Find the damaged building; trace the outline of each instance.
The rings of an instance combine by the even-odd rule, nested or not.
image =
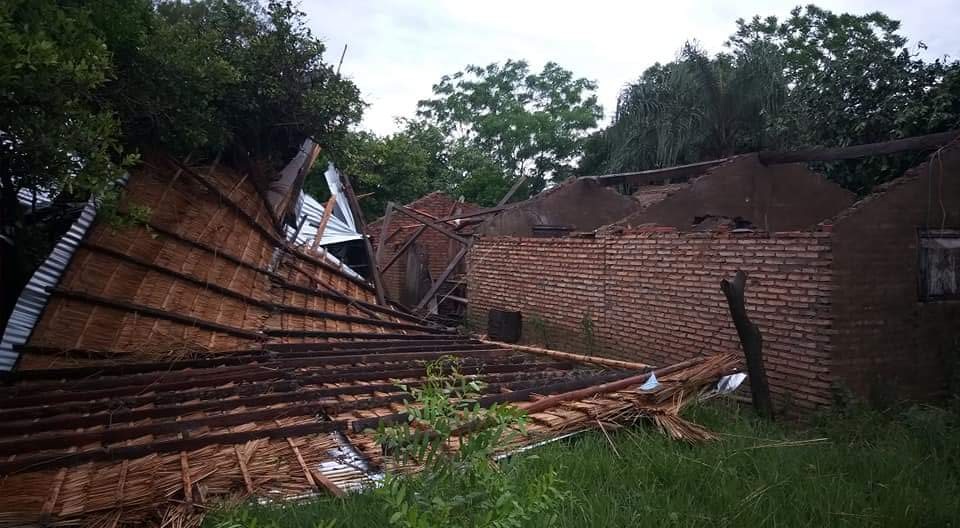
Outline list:
[[[148,205],[150,214],[143,222],[116,224],[98,214],[96,201],[90,202],[31,279],[5,329],[0,355],[4,372],[0,403],[0,526],[199,526],[210,507],[225,502],[300,498],[316,494],[338,495],[371,484],[390,467],[372,434],[379,425],[405,420],[410,394],[403,388],[424,383],[428,362],[452,356],[469,379],[484,383],[479,406],[510,402],[528,411],[529,426],[511,450],[606,423],[629,422],[650,414],[675,438],[698,439],[707,433],[676,416],[681,406],[739,367],[738,355],[728,353],[675,364],[654,366],[480,341],[402,310],[385,300],[375,266],[360,274],[314,241],[323,237],[323,212],[312,237],[303,234],[304,215],[296,211],[300,186],[317,150],[307,142],[295,161],[275,177],[265,168],[229,160],[192,165],[154,151],[125,178],[119,209]],[[333,193],[349,206],[340,210],[341,232],[352,226],[362,233],[363,223],[346,177],[327,175]],[[369,264],[373,257],[367,238],[361,238]],[[658,383],[638,389],[655,374]]]
[[[849,393],[864,399],[933,397],[943,393],[960,343],[960,146],[949,133],[926,138],[793,155],[752,154],[681,167],[591,178],[592,182],[561,185],[546,198],[515,205],[517,221],[491,219],[478,228],[482,234],[469,253],[468,291],[472,326],[484,328],[490,309],[523,312],[522,340],[564,350],[665,364],[720,350],[736,350],[740,345],[719,284],[740,269],[748,273],[747,310],[762,332],[764,361],[776,405],[789,413],[801,413],[830,405],[838,395]],[[861,200],[807,168],[806,162],[888,153],[919,146],[935,151],[927,161]],[[635,201],[619,219],[609,219],[608,206],[628,198]],[[565,224],[565,237],[540,238],[539,228]],[[548,199],[557,206],[544,211]]]
[[[437,190],[403,206],[390,205],[386,215],[367,225],[367,232],[375,246],[388,297],[407,306],[416,306],[428,291],[434,279],[439,277],[462,248],[463,244],[436,230],[425,227],[424,222],[434,221],[451,216],[473,213],[482,210],[480,206],[454,198],[443,192]],[[451,223],[446,226],[456,231],[461,237],[468,237],[473,233],[467,225],[458,225]],[[460,264],[450,277],[451,287],[462,278],[464,265]],[[394,212],[401,207],[406,214]]]

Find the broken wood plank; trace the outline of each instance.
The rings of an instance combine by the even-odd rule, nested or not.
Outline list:
[[[374,288],[377,304],[386,307],[388,306],[385,294],[385,285],[381,274],[376,262],[374,252],[369,237],[366,233],[366,225],[357,199],[349,179],[344,173],[340,173],[340,181],[352,212],[357,230],[362,236],[364,247],[370,267],[370,271],[373,278]]]
[[[187,454],[185,451],[181,451],[179,455],[181,473],[182,477],[182,482],[184,493],[184,497],[188,508],[192,508],[193,502],[192,484]]]
[[[315,490],[319,490],[319,487],[313,477],[312,473],[306,463],[300,451],[291,438],[287,437],[285,439],[295,456],[297,461],[301,468],[308,482]],[[276,425],[281,426],[281,424],[278,420]]]
[[[472,240],[471,238],[451,260],[448,265],[421,300],[416,307],[416,311],[422,311],[429,302],[436,294],[456,268],[462,261],[472,246]]]
[[[312,472],[315,479],[318,482],[335,497],[342,498],[346,496],[346,492],[318,469],[312,469]]]
[[[239,446],[237,444],[234,449],[247,491],[250,495],[254,493],[254,488],[251,476],[250,476],[248,468],[243,455]]]
[[[311,249],[315,251],[319,245],[326,227],[332,214],[333,208],[336,202],[336,195],[332,195],[325,205],[321,220],[319,224],[312,244]]]
[[[421,218],[419,218],[409,211],[414,211],[404,206],[397,206],[393,209],[397,212],[415,221],[423,223],[426,227],[434,230],[455,241],[466,244],[468,240],[454,233],[445,227],[441,227],[442,222],[432,221],[425,221]]]

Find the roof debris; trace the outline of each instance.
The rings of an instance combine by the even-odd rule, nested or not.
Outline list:
[[[410,396],[400,388],[425,382],[427,364],[447,355],[458,359],[462,373],[485,384],[480,405],[511,402],[529,411],[531,425],[510,450],[587,428],[617,426],[647,415],[674,437],[690,440],[708,438],[710,434],[676,416],[679,408],[739,365],[734,355],[700,358],[655,371],[660,384],[650,391],[640,389],[653,367],[470,339],[395,308],[378,304],[374,287],[332,261],[288,242],[256,180],[222,165],[191,167],[154,155],[129,176],[121,208],[150,204],[150,218],[142,225],[114,226],[89,218],[58,259],[62,273],[38,286],[47,295],[35,298],[29,328],[18,329],[26,344],[12,348],[18,363],[0,388],[0,526],[42,523],[94,526],[198,526],[211,503],[249,498],[293,498],[325,493],[338,494],[371,484],[389,466],[370,431],[381,423],[404,419]]]

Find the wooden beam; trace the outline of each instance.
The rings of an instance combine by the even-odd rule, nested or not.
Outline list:
[[[625,377],[615,381],[554,395],[526,404],[518,406],[528,414],[538,413],[552,408],[563,402],[590,398],[598,395],[620,391],[633,386],[640,385],[646,382],[652,374],[659,378],[688,367],[703,362],[705,358],[696,358],[641,374]]]
[[[112,376],[134,377],[149,374],[166,374],[186,369],[195,370],[269,362],[277,364],[289,359],[315,359],[320,356],[339,356],[359,354],[423,351],[446,351],[467,350],[492,347],[480,341],[465,339],[451,334],[444,339],[432,340],[302,343],[271,343],[270,348],[258,349],[220,351],[203,358],[166,361],[142,361],[104,365],[19,370],[8,373],[1,379],[7,386],[0,386],[0,396],[15,394],[19,386],[29,386],[26,392],[35,392],[41,388],[45,390],[61,386],[86,387],[85,383],[97,383],[97,379],[80,379],[85,378]],[[32,351],[36,347],[24,347],[22,351]],[[18,387],[10,384],[21,383]],[[0,419],[0,429],[4,425]]]
[[[508,191],[501,199],[498,203],[496,207],[499,208],[505,206],[512,197],[526,181],[527,177],[523,175],[514,183]]]
[[[184,498],[188,509],[192,508],[193,504],[193,500],[192,481],[189,466],[187,453],[184,451],[180,451],[179,456],[182,479],[182,483],[184,494]]]
[[[932,150],[955,140],[960,136],[960,129],[952,131],[881,142],[853,146],[833,148],[818,148],[794,151],[765,151],[758,154],[760,162],[766,165],[818,161],[833,161],[891,154],[908,151]]]
[[[451,208],[447,216],[431,223],[439,224],[455,220],[482,215],[495,213],[501,211],[504,207],[498,207],[470,213],[465,215],[457,211],[463,205],[462,201],[457,201]],[[384,274],[427,229],[427,224],[421,224],[413,234],[407,239],[399,250],[395,253],[387,264],[380,269]],[[401,229],[397,229],[394,234],[399,233]]]
[[[415,242],[427,229],[427,225],[425,224],[418,227],[416,231],[410,236],[385,265],[381,269],[381,273],[386,273]]]
[[[298,463],[309,485],[317,491],[319,488],[312,475],[310,470],[296,445],[289,436],[284,439],[293,452]],[[277,421],[275,422],[278,426],[282,426],[281,422]]]
[[[294,284],[278,273],[258,267],[235,256],[217,249],[205,243],[189,239],[151,223],[146,224],[152,230],[195,248],[200,249],[216,257],[222,258],[252,271],[265,275],[285,289],[319,297],[336,299],[366,311],[369,315],[374,316],[369,311],[373,311],[421,324],[422,320],[388,306],[385,307],[348,296],[323,283],[324,290]],[[351,280],[369,290],[369,285],[351,276]]]
[[[389,201],[386,207],[386,211],[382,222],[380,234],[377,243],[375,258],[375,264],[379,267],[381,264],[381,259],[383,248],[386,244],[387,235],[392,218],[392,214],[395,208],[394,202]]]
[[[11,387],[3,387],[0,397],[14,397],[20,394],[35,394],[59,390],[70,390],[74,391],[113,388],[123,385],[136,385],[149,386],[166,381],[200,380],[209,375],[217,376],[226,372],[236,372],[240,369],[289,368],[303,368],[313,366],[329,366],[344,363],[347,358],[379,357],[403,354],[446,352],[452,355],[480,350],[495,350],[512,351],[509,348],[481,343],[446,342],[435,346],[426,345],[394,346],[341,350],[281,352],[256,351],[252,353],[228,353],[207,359],[191,359],[167,363],[165,369],[163,362],[133,363],[128,370],[123,365],[95,367],[81,367],[54,369],[53,375],[60,377],[47,381],[25,381]],[[0,423],[0,431],[8,424]],[[10,381],[19,379],[15,375]]]
[[[295,244],[300,233],[308,218],[306,214],[303,214],[298,222],[294,232],[291,237],[290,242]]]
[[[345,174],[339,173],[340,180],[352,211],[358,232],[362,235],[365,249],[370,265],[370,269],[374,284],[377,303],[382,306],[389,306],[386,299],[385,292],[385,286],[375,258],[375,254],[366,231],[366,227],[360,207],[349,178]]]
[[[52,467],[67,467],[89,462],[132,459],[139,458],[153,454],[197,450],[210,445],[224,445],[239,444],[262,438],[276,439],[347,430],[349,423],[341,421],[318,421],[310,423],[276,428],[260,428],[248,431],[210,434],[188,438],[113,447],[103,447],[74,452],[54,452],[20,456],[10,459],[0,460],[0,475],[9,475],[27,470],[34,471]]]
[[[468,243],[466,239],[441,226],[441,222],[429,220],[425,221],[421,218],[417,216],[408,208],[404,206],[396,206],[395,211],[416,221],[423,223],[427,228],[432,229],[442,234],[451,239],[464,244]]]
[[[52,294],[67,298],[104,306],[122,311],[133,312],[149,316],[172,321],[191,326],[195,326],[209,330],[225,333],[259,341],[264,340],[264,335],[258,332],[243,329],[224,325],[190,316],[180,314],[133,303],[118,301],[82,292],[55,287],[50,290]]]
[[[164,418],[210,410],[223,411],[244,407],[321,399],[333,409],[342,410],[352,408],[354,401],[342,402],[339,397],[379,393],[390,393],[400,391],[402,387],[393,383],[370,383],[304,390],[300,384],[283,381],[265,383],[247,383],[237,386],[209,389],[201,388],[158,395],[148,394],[116,399],[85,402],[72,401],[65,404],[14,409],[3,412],[3,417],[21,420],[4,422],[0,436],[14,436],[39,432],[80,427],[138,421],[143,419]],[[567,376],[566,371],[556,370],[547,372],[531,372],[525,371],[479,374],[475,379],[510,388],[510,383]],[[153,407],[124,411],[115,411],[119,408],[132,408],[145,405]],[[423,382],[404,383],[409,386],[418,386]]]
[[[335,383],[389,379],[421,374],[424,362],[451,354],[447,351],[367,357],[368,364],[354,367],[342,367],[359,363],[361,355],[336,358],[302,359],[289,363],[280,368],[263,368],[268,365],[252,364],[244,369],[216,369],[216,374],[194,379],[183,380],[183,376],[171,376],[175,381],[158,382],[150,386],[150,390],[156,393],[154,400],[168,399],[176,395],[164,394],[201,388],[211,389],[240,380],[246,383],[270,381],[302,384]],[[143,393],[144,384],[132,384],[94,390],[74,391],[67,390],[17,396],[6,396],[0,400],[0,406],[6,409],[135,396]],[[496,370],[502,372],[513,370],[520,371],[543,367],[552,368],[570,363],[557,361],[547,363],[531,362],[527,363],[515,356],[503,356],[504,349],[494,350],[487,349],[460,353],[463,365],[468,366],[478,365],[480,372],[494,372],[492,368],[502,366],[507,370]],[[342,368],[329,368],[323,374],[295,373],[294,369],[321,366],[325,364]]]
[[[286,241],[279,237],[277,232],[271,230],[266,228],[253,217],[242,207],[205,178],[185,165],[175,158],[168,156],[168,160],[172,162],[178,168],[191,177],[216,196],[221,203],[226,205],[231,209],[251,227],[262,234],[266,238],[276,243],[282,247]]]
[[[418,311],[422,311],[429,302],[437,293],[455,269],[465,257],[472,246],[473,238],[465,240],[461,237],[457,236],[458,240],[464,240],[464,247],[451,259],[447,266],[415,308]],[[520,187],[526,180],[526,176],[521,176],[514,184],[498,203],[496,209],[501,210]]]
[[[332,214],[333,208],[336,202],[336,195],[332,195],[327,201],[325,205],[321,220],[318,226],[312,245],[311,249],[315,251],[319,245],[326,227]]]
[[[671,167],[638,171],[585,177],[596,181],[605,186],[628,185],[643,185],[658,184],[668,180],[681,180],[686,181],[692,177],[697,176],[718,165],[727,161],[732,158],[722,158],[718,159]]]
[[[732,281],[724,279],[721,283],[721,288],[727,300],[730,312],[739,337],[746,361],[754,407],[757,413],[764,418],[772,419],[774,415],[773,408],[762,355],[762,337],[758,327],[750,321],[745,308],[745,292],[747,276],[743,271],[738,270]]]
[[[323,413],[330,403],[314,401],[277,408],[271,408],[208,416],[201,418],[154,422],[141,425],[127,425],[91,431],[36,435],[21,439],[0,441],[0,452],[3,456],[16,455],[38,451],[70,448],[90,444],[109,444],[150,435],[171,434],[180,434],[182,439],[191,438],[190,431],[202,428],[214,428],[240,425],[276,419],[280,417],[313,416]]]
[[[422,311],[429,302],[436,294],[466,255],[472,246],[472,238],[454,257],[436,280],[428,291],[420,301],[416,307],[416,311]]]
[[[607,367],[632,370],[647,370],[655,368],[654,366],[642,363],[617,360],[593,356],[587,356],[537,347],[519,345],[483,339],[478,339],[481,343],[513,349],[534,354],[542,355],[574,361],[595,364]]]
[[[594,386],[598,383],[619,379],[629,375],[621,372],[608,372],[550,384],[535,384],[525,389],[511,391],[482,397],[476,402],[480,407],[487,408],[497,403],[516,402],[522,400],[526,400],[535,395],[546,395],[587,386]],[[393,413],[395,414],[355,420],[351,422],[351,428],[353,432],[360,433],[367,429],[376,428],[382,423],[386,425],[400,422],[406,419],[406,413]],[[473,430],[477,425],[466,425],[459,431]]]
[[[318,469],[315,468],[311,470],[316,481],[321,484],[323,488],[324,488],[334,496],[338,498],[342,498],[346,497],[346,492]]]
[[[81,245],[86,248],[135,265],[188,282],[197,286],[240,301],[272,311],[283,313],[290,313],[340,321],[399,329],[420,331],[434,333],[439,329],[419,324],[403,323],[379,319],[357,316],[276,303],[255,298],[231,289],[152,263],[85,240]],[[341,301],[350,305],[350,299],[345,299]]]

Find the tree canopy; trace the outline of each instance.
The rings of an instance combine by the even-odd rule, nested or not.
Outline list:
[[[289,0],[260,3],[256,0],[88,0],[11,0],[0,3],[0,186],[3,278],[5,287],[24,282],[22,274],[12,270],[30,270],[33,266],[16,264],[24,258],[19,248],[30,243],[26,228],[29,223],[16,197],[23,188],[45,191],[57,199],[81,199],[98,194],[111,204],[112,183],[132,163],[141,147],[160,148],[180,157],[191,153],[195,160],[223,152],[279,165],[288,160],[306,135],[325,145],[335,143],[360,118],[363,106],[356,86],[323,61],[324,46],[307,28],[304,14]]]
[[[142,145],[159,146],[178,154],[210,155],[229,148],[261,160],[273,156],[283,162],[306,135],[324,143],[333,141],[359,119],[363,108],[356,85],[338,75],[323,60],[324,45],[306,28],[304,16],[290,1],[272,1],[265,5],[246,0],[205,0],[187,3],[173,0],[92,0],[88,2],[58,2],[54,0],[12,0],[0,6],[0,84],[5,102],[0,118],[2,141],[0,164],[5,204],[23,187],[98,193],[116,177],[128,159],[122,153],[134,153]]]
[[[443,131],[448,142],[460,149],[471,149],[486,156],[502,169],[505,179],[512,180],[524,176],[528,177],[527,193],[536,193],[543,189],[549,177],[561,178],[572,173],[588,132],[596,127],[603,113],[595,94],[596,84],[586,79],[574,77],[573,73],[552,62],[547,63],[539,73],[531,73],[528,62],[508,60],[502,64],[495,63],[482,67],[472,65],[450,76],[444,76],[433,88],[434,98],[419,101],[417,116]]]
[[[623,88],[612,125],[592,136],[579,171],[583,174],[645,169],[699,161],[769,148],[780,149],[858,144],[946,130],[960,126],[957,97],[959,66],[954,62],[920,60],[909,48],[897,22],[879,12],[864,15],[836,14],[812,5],[794,9],[786,19],[771,17],[740,20],[724,51],[711,58],[688,43],[676,61],[651,67],[635,82]],[[906,166],[916,161],[912,155],[884,159],[858,160],[823,166],[829,176],[854,191],[865,192],[878,182],[900,174]]]

